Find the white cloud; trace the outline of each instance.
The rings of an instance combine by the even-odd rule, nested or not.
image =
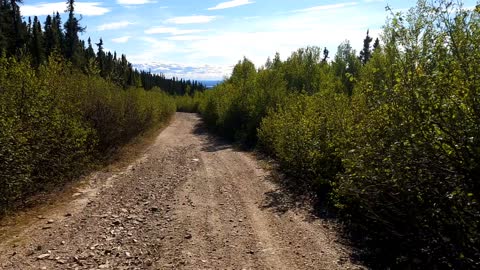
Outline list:
[[[156,3],[156,1],[148,0],[117,0],[117,3],[123,5],[139,5],[152,3]]]
[[[112,42],[117,43],[124,43],[128,42],[128,40],[132,37],[130,36],[122,36],[124,37],[114,38],[113,37]]]
[[[134,24],[134,23],[127,21],[118,21],[120,22],[116,22],[99,25],[97,28],[97,30],[102,31],[107,30],[111,30],[124,28],[130,25]]]
[[[135,63],[147,63],[153,60],[163,56],[166,54],[170,54],[174,52],[181,51],[181,48],[177,47],[174,41],[162,40],[147,36],[138,38],[140,43],[142,40],[144,44],[137,44],[143,48],[140,53],[134,54],[129,54],[128,59]]]
[[[327,10],[340,9],[345,7],[354,6],[358,4],[357,2],[346,2],[348,3],[344,3],[325,5],[321,5],[308,8],[305,9],[295,10],[295,12],[308,12],[323,11]]]
[[[255,3],[254,1],[246,0],[231,0],[233,1],[229,1],[220,3],[213,7],[207,9],[210,10],[215,10],[226,9],[241,6],[250,4]]]
[[[65,2],[56,2],[54,3],[42,3],[31,5],[24,5],[20,6],[21,14],[24,16],[33,16],[50,15],[55,12],[64,13],[67,7]],[[75,5],[75,13],[87,16],[96,16],[103,15],[111,11],[110,9],[100,6],[103,4],[100,2],[76,2]]]
[[[178,36],[172,36],[167,38],[168,40],[177,41],[186,41],[201,40],[206,38],[207,37],[196,35],[182,35]]]
[[[171,63],[163,61],[159,62],[141,63],[133,64],[134,68],[148,71],[159,74],[159,73],[163,74],[168,78],[175,77],[187,79],[204,80],[217,80],[231,73],[232,67],[227,67],[216,65],[207,65],[183,64]]]
[[[181,35],[185,35],[203,32],[206,30],[194,29],[180,29],[173,27],[151,27],[153,28],[146,29],[144,32],[147,34],[162,34]]]
[[[230,28],[205,34],[203,39],[193,40],[184,46],[190,52],[183,55],[184,60],[195,63],[214,63],[218,64],[229,63],[235,63],[244,56],[250,59],[258,66],[263,65],[268,56],[272,56],[278,51],[284,60],[294,51],[301,47],[314,46],[327,47],[331,53],[330,58],[334,56],[337,46],[346,39],[350,39],[355,49],[360,49],[368,28],[372,37],[377,37],[381,30],[381,25],[374,22],[384,21],[384,14],[378,14],[374,16],[357,13],[352,14],[349,9],[317,9],[313,11],[305,12],[296,12],[270,19],[263,19],[260,28],[258,21],[246,21],[242,27],[234,29]],[[340,23],[337,18],[344,18]]]
[[[284,60],[300,47],[312,46],[327,47],[330,52],[330,58],[333,59],[337,46],[346,39],[350,39],[352,47],[358,51],[362,48],[367,29],[370,29],[370,36],[377,37],[385,20],[385,15],[383,7],[379,7],[371,13],[372,5],[361,5],[365,0],[343,0],[346,2],[329,5],[322,5],[299,10],[292,10],[278,15],[255,17],[249,20],[242,19],[241,23],[237,22],[242,18],[233,18],[235,23],[223,23],[215,25],[215,31],[207,30],[199,34],[184,32],[179,25],[170,25],[155,27],[145,30],[145,33],[157,33],[165,34],[157,39],[153,35],[151,40],[144,40],[148,45],[146,50],[139,51],[136,55],[129,54],[129,58],[134,63],[150,63],[154,61],[165,63],[182,63],[187,64],[191,67],[201,67],[204,62],[212,66],[218,66],[222,68],[177,69],[171,65],[162,69],[164,73],[184,78],[203,78],[219,79],[231,72],[231,65],[236,63],[245,56],[259,66],[264,64],[268,56],[272,57],[278,51]],[[196,25],[189,28],[201,28]]]
[[[217,16],[207,16],[200,15],[196,16],[184,16],[174,17],[167,20],[166,21],[167,23],[180,24],[192,24],[207,23],[212,21],[217,18],[215,17]]]

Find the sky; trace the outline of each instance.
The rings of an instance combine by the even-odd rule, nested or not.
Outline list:
[[[82,18],[80,22],[87,29],[80,37],[85,40],[89,37],[96,43],[102,37],[106,50],[115,51],[119,54],[126,54],[129,61],[139,67],[163,73],[168,77],[203,80],[219,80],[230,74],[233,66],[244,57],[254,62],[257,67],[262,65],[278,51],[284,60],[295,50],[308,46],[328,47],[332,57],[338,45],[345,40],[349,40],[354,49],[361,50],[367,29],[374,38],[379,35],[388,15],[385,8],[388,4],[393,10],[404,11],[415,5],[416,1],[408,0],[349,0],[341,1],[319,0],[132,0],[110,0],[106,1],[86,0],[77,0],[75,7],[77,16]],[[46,15],[58,11],[66,21],[66,1],[25,0],[20,7],[23,17],[38,16],[43,23]],[[475,0],[464,1],[465,6],[475,6]]]

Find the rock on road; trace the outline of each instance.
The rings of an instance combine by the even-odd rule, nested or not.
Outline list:
[[[28,225],[4,224],[0,228],[0,269],[364,269],[350,261],[347,247],[338,243],[335,233],[328,229],[323,221],[311,218],[301,210],[289,209],[278,211],[276,198],[279,194],[279,188],[268,179],[268,171],[264,170],[250,153],[238,151],[203,130],[199,117],[193,114],[177,113],[174,120],[156,139],[143,156],[122,171],[114,173],[99,172],[92,174],[87,185],[70,196],[68,201],[35,218]]]

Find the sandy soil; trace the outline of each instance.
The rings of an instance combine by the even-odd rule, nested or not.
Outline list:
[[[61,198],[57,203],[43,207],[42,211],[30,210],[0,222],[0,269],[364,269],[350,261],[349,249],[339,243],[335,232],[326,221],[313,218],[305,211],[294,207],[282,208],[281,191],[270,179],[269,174],[250,153],[235,150],[232,146],[205,132],[198,117],[193,114],[177,113],[174,121],[156,139],[143,156],[121,171],[116,173],[101,171],[93,174],[65,198]]]

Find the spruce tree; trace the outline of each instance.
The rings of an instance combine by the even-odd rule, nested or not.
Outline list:
[[[47,57],[51,55],[53,51],[60,51],[62,47],[62,35],[60,27],[59,29],[60,22],[56,16],[52,16],[48,15],[46,18],[44,28],[44,35],[45,53]]]
[[[89,59],[95,59],[96,56],[93,48],[92,45],[90,37],[89,37],[87,41],[88,46],[86,52],[86,58]]]
[[[329,58],[329,50],[325,47],[323,51],[323,54],[322,63],[326,63],[328,58]]]
[[[370,45],[373,40],[369,35],[369,30],[367,30],[367,34],[363,42],[363,48],[361,52],[360,50],[360,60],[364,66],[367,62],[368,62],[371,56],[372,52],[370,46]]]
[[[35,15],[32,27],[32,39],[30,45],[30,50],[32,57],[32,64],[37,67],[43,62],[45,58],[44,45],[43,33],[42,32],[41,25],[37,17]]]
[[[18,49],[23,48],[25,36],[26,36],[25,30],[22,26],[22,19],[20,15],[20,10],[18,4],[19,3],[23,3],[23,0],[10,0],[10,3],[12,11],[11,16],[12,14],[12,19],[14,34],[14,44],[13,42],[14,47],[12,48],[12,52],[19,53]]]
[[[60,14],[57,12],[55,16],[53,17],[52,22],[52,29],[54,34],[56,34],[56,40],[58,40],[58,49],[64,50],[63,46],[65,38],[62,28],[62,24]]]
[[[68,0],[67,5],[68,19],[64,26],[65,30],[65,57],[71,61],[78,66],[82,66],[82,63],[84,59],[82,53],[83,48],[79,39],[78,34],[83,32],[85,29],[80,26],[79,22],[75,16],[74,11],[74,7],[75,5],[74,0]]]
[[[376,49],[380,48],[380,42],[378,38],[376,38],[373,45],[373,51],[378,50]]]
[[[105,70],[105,53],[103,49],[103,41],[101,37],[98,44],[97,42],[96,44],[98,49],[97,50],[97,61],[100,72],[100,75],[105,78],[106,77]]]

